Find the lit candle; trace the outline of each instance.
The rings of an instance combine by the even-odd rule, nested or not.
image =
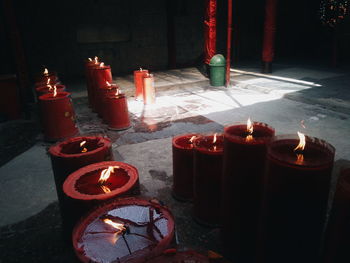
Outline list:
[[[37,96],[40,96],[47,93],[53,93],[54,89],[55,86],[57,91],[58,92],[62,92],[66,90],[66,89],[65,85],[59,84],[46,84],[48,85],[40,86],[36,87],[36,90]]]
[[[267,171],[265,183],[265,187],[262,241],[262,256],[266,262],[281,262],[281,257],[285,263],[300,261],[307,262],[321,262],[320,250],[326,216],[329,190],[335,150],[330,144],[317,138],[305,137],[301,132],[298,139],[290,135],[275,137],[269,146],[267,157]]]
[[[105,123],[108,123],[107,117],[108,112],[107,107],[107,97],[111,95],[116,94],[119,90],[119,88],[117,84],[106,81],[105,85],[101,87],[98,91],[99,91],[99,98],[98,100],[101,105],[100,116],[101,117],[102,117]]]
[[[343,263],[344,261],[348,261],[349,257],[348,251],[350,242],[350,224],[349,220],[350,216],[350,167],[342,171],[338,179],[336,192],[334,198],[326,233],[325,258],[325,263]]]
[[[93,85],[92,87],[94,99],[95,106],[94,110],[99,113],[101,112],[101,103],[99,100],[99,89],[104,86],[105,86],[106,82],[107,81],[111,83],[112,81],[112,77],[111,68],[109,65],[105,65],[102,61],[99,65],[91,68],[92,72]]]
[[[134,72],[134,76],[135,94],[135,99],[138,100],[142,100],[143,98],[143,84],[144,86],[143,79],[144,77],[148,72],[149,71],[141,68],[139,70],[135,70]]]
[[[87,89],[88,95],[89,105],[90,107],[94,107],[95,105],[93,99],[94,101],[93,87],[93,83],[92,68],[97,67],[99,64],[98,57],[96,56],[93,58],[95,59],[89,58],[85,61],[85,72]]]
[[[106,119],[108,126],[109,129],[114,130],[122,130],[127,129],[130,127],[130,123],[128,107],[126,95],[122,93],[121,94],[119,89],[117,89],[115,93],[116,94],[110,94],[106,95],[105,114],[104,118]]]
[[[158,204],[145,200],[132,198],[120,199],[104,205],[92,211],[80,221],[74,229],[72,237],[74,250],[77,256],[81,262],[112,263],[112,262],[127,263],[134,263],[143,262],[156,256],[161,254],[170,244],[174,236],[174,219],[170,211],[166,208]]]
[[[42,95],[39,98],[39,102],[40,106],[43,129],[45,139],[51,141],[55,141],[66,138],[71,137],[75,135],[79,132],[76,124],[75,115],[71,98],[70,97],[70,93],[66,92],[57,92],[57,87],[53,85],[53,92]]]
[[[213,134],[215,135],[203,136],[198,136],[194,141],[194,192],[193,196],[194,208],[194,218],[200,223],[212,226],[217,226],[220,222],[220,212],[222,176],[223,156],[223,135]]]
[[[44,68],[44,69],[41,75],[36,78],[36,82],[38,86],[38,84],[43,84],[47,83],[47,82],[50,77],[51,82],[54,83],[58,81],[58,78],[56,73],[54,72],[49,72],[47,68]]]
[[[153,104],[155,103],[156,93],[155,95],[154,79],[153,74],[151,74],[147,73],[143,78],[143,96],[144,104]]]
[[[52,146],[49,148],[49,152],[56,186],[56,190],[59,201],[62,219],[64,233],[66,238],[70,239],[72,227],[69,224],[70,211],[64,211],[64,202],[65,200],[63,190],[63,183],[70,174],[81,168],[90,164],[105,161],[109,161],[113,160],[113,154],[111,146],[112,144],[110,139],[102,136],[82,136],[68,139]]]
[[[253,122],[249,118],[247,123],[240,123],[230,126],[224,128],[224,154],[223,171],[222,194],[222,207],[221,211],[222,225],[221,237],[226,251],[233,254],[237,260],[248,261],[254,261],[256,244],[258,233],[258,220],[260,212],[263,183],[263,178],[265,169],[267,146],[271,140],[275,133],[274,129],[263,123]]]
[[[193,160],[194,156],[193,147],[193,142],[198,134],[186,134],[182,135],[176,136],[172,139],[172,146],[173,168],[173,184],[172,193],[175,198],[181,200],[192,200],[193,196]]]

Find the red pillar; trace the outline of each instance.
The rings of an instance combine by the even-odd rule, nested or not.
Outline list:
[[[205,64],[209,64],[211,58],[215,55],[216,51],[216,17],[217,1],[215,0],[205,0],[206,5],[205,6],[204,32],[204,62]]]
[[[229,87],[230,81],[230,73],[231,55],[231,49],[232,31],[232,0],[228,0],[228,17],[227,36],[227,49],[226,68],[226,87]]]
[[[271,68],[274,57],[275,36],[276,30],[276,18],[277,0],[266,0],[265,7],[265,14],[264,33],[263,44],[262,61],[263,63],[262,68],[262,72],[265,73],[270,73],[272,72],[272,68]]]

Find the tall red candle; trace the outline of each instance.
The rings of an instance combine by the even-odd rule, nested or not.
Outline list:
[[[221,235],[224,247],[234,258],[243,262],[253,262],[256,254],[255,251],[258,233],[258,220],[260,212],[263,183],[263,177],[265,169],[267,146],[271,140],[275,133],[274,129],[266,124],[257,122],[247,124],[240,123],[230,126],[224,128],[224,156],[222,190],[222,207],[221,211],[222,227]]]
[[[101,103],[99,100],[98,93],[99,95],[99,89],[105,85],[107,81],[110,83],[112,82],[112,78],[111,67],[108,65],[104,65],[104,63],[100,63],[97,67],[92,67],[92,71],[93,85],[92,87],[94,99],[95,109],[99,114],[101,111]]]
[[[193,141],[198,134],[185,134],[177,136],[172,139],[172,146],[173,168],[173,184],[172,193],[175,198],[181,200],[191,200],[193,197],[193,160],[194,156],[193,147]]]
[[[125,94],[120,93],[118,94],[110,94],[106,96],[105,101],[106,99],[105,110],[105,117],[107,121],[108,125],[108,128],[114,130],[121,130],[128,129],[130,126],[129,112],[128,110],[127,99],[125,95]]]
[[[342,263],[349,262],[350,258],[348,252],[350,244],[350,176],[350,170],[349,168],[342,171],[339,177],[336,191],[328,224],[327,229],[326,235],[325,256],[325,263]]]
[[[212,226],[219,225],[220,221],[221,186],[222,182],[223,154],[223,135],[214,134],[209,136],[199,136],[194,141],[194,189],[193,193],[194,211],[194,217],[198,222]]]
[[[148,73],[144,76],[143,81],[143,96],[144,104],[154,104],[155,102],[156,97],[154,83],[154,79],[153,74],[148,74]]]
[[[70,93],[66,92],[57,92],[57,96],[53,93],[44,94],[39,97],[39,101],[41,113],[43,129],[45,139],[50,141],[54,141],[74,136],[79,132],[76,124],[75,117],[75,113],[73,107],[72,101],[70,97]]]
[[[72,228],[79,219],[82,216],[95,207],[118,197],[139,194],[139,178],[137,169],[133,166],[125,163],[113,161],[105,161],[88,165],[79,169],[68,176],[63,185],[63,189],[66,199],[64,203],[63,212],[67,221],[68,227]],[[101,181],[101,174],[109,171],[109,177],[105,180]]]
[[[138,100],[142,100],[143,98],[143,84],[144,86],[143,79],[144,77],[148,72],[149,71],[141,68],[139,70],[135,70],[134,72],[134,76],[135,94],[135,99]]]
[[[145,200],[133,198],[123,198],[106,204],[96,209],[90,213],[79,222],[74,229],[72,237],[74,250],[77,256],[81,262],[112,263],[144,263],[149,259],[161,254],[170,244],[174,236],[174,229],[175,225],[173,216],[168,209],[158,204]]]
[[[94,101],[93,84],[94,86],[93,82],[92,69],[95,67],[99,66],[98,58],[96,56],[93,60],[91,59],[86,60],[85,63],[85,71],[86,81],[88,96],[89,105],[90,107],[94,107],[95,105],[93,99]]]
[[[268,149],[267,160],[267,171],[265,184],[263,224],[262,232],[261,251],[262,261],[271,263],[280,262],[282,257],[285,263],[294,263],[298,261],[314,263],[321,262],[320,255],[320,249],[326,214],[331,175],[333,164],[335,150],[331,145],[326,142],[316,138],[306,137],[306,141],[305,148],[300,147],[296,148],[300,140],[292,136],[277,136],[271,143]],[[303,138],[301,133],[300,141],[302,146]]]

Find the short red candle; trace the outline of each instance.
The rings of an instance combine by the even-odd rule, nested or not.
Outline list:
[[[143,84],[144,86],[143,80],[144,82],[143,78],[148,72],[149,71],[144,69],[134,70],[134,78],[135,92],[135,96],[136,100],[142,100],[143,98]]]
[[[194,190],[193,194],[194,210],[194,218],[200,223],[212,226],[217,226],[220,222],[221,185],[222,178],[223,158],[223,135],[211,135],[209,136],[199,136],[194,141]]]
[[[126,94],[120,94],[116,95],[114,94],[110,94],[106,96],[106,98],[105,117],[107,121],[109,129],[116,130],[121,130],[128,129],[130,126],[129,112],[128,110],[127,99],[125,95]]]
[[[210,263],[210,262],[209,258],[195,251],[190,250],[188,251],[175,251],[172,253],[170,253],[165,250],[162,255],[148,261],[146,262],[149,263],[168,263],[166,262],[173,263],[182,263],[186,262],[191,263]],[[167,250],[172,250],[173,249],[169,249]]]
[[[148,73],[144,76],[143,81],[144,85],[143,86],[143,96],[144,104],[153,104],[155,103],[156,93],[155,95],[154,79],[153,74],[148,74]]]
[[[36,87],[36,90],[37,96],[41,96],[41,95],[49,93],[53,93],[53,89],[54,85],[42,85],[44,86],[40,86]],[[57,90],[57,92],[62,92],[66,90],[66,89],[65,85],[57,84],[59,85],[55,85]]]
[[[350,168],[349,168],[342,171],[339,177],[331,211],[327,229],[325,251],[325,263],[341,263],[349,261],[349,252],[348,252],[350,244],[350,220],[349,222],[350,214]]]
[[[123,198],[104,205],[91,212],[78,223],[73,232],[72,239],[75,252],[81,262],[111,263],[113,262],[126,263],[141,263],[162,253],[170,244],[174,236],[174,219],[170,211],[166,208],[155,203],[140,199],[132,198]],[[106,219],[116,223],[122,224],[127,230],[122,233],[116,233],[117,229],[104,222]]]
[[[113,161],[106,161],[88,165],[79,169],[68,176],[63,185],[63,190],[66,197],[64,204],[63,212],[66,216],[69,227],[73,227],[80,217],[96,206],[100,205],[108,201],[118,197],[139,194],[139,178],[137,169],[133,166],[125,163]],[[103,170],[108,168],[110,166],[117,167],[104,184],[99,184],[99,179]]]
[[[111,83],[112,81],[112,77],[111,68],[109,65],[105,65],[101,63],[101,64],[95,67],[92,67],[92,72],[93,84],[92,88],[93,92],[95,107],[95,109],[99,114],[101,110],[101,101],[99,101],[99,96],[98,96],[100,88],[105,86],[107,82]]]
[[[57,92],[56,96],[52,93],[48,93],[40,96],[39,99],[42,121],[44,135],[46,140],[54,141],[74,136],[79,132],[76,124],[74,111],[72,101],[70,97],[70,93],[66,92]]]
[[[64,214],[64,202],[63,183],[70,174],[87,165],[104,161],[109,161],[113,160],[113,153],[111,147],[111,139],[100,136],[81,136],[68,139],[50,147],[49,152],[51,159],[52,168],[53,170],[57,193],[60,205],[64,231],[66,236],[70,241],[72,226],[69,226],[69,213]],[[85,141],[85,143],[81,146],[79,145]]]
[[[194,156],[193,145],[193,140],[199,134],[186,134],[177,136],[172,139],[173,168],[173,184],[172,193],[175,198],[181,200],[192,200],[193,196],[193,160]]]
[[[240,123],[230,126],[224,128],[224,156],[222,190],[222,207],[221,211],[222,227],[221,236],[225,249],[236,258],[244,262],[245,260],[252,261],[255,256],[255,251],[258,232],[258,220],[260,212],[263,184],[263,179],[265,168],[267,145],[271,140],[275,132],[273,128],[263,123],[253,122],[253,134],[248,133],[246,123]],[[252,135],[251,139],[247,138],[248,135]]]
[[[269,146],[267,157],[267,171],[265,183],[263,222],[262,226],[263,234],[261,255],[264,261],[273,263],[277,262],[281,262],[281,257],[285,263],[296,262],[302,260],[302,262],[321,262],[320,255],[320,249],[326,215],[331,176],[335,150],[331,145],[324,141],[314,138],[306,137],[306,145],[302,153],[303,160],[294,152],[294,148],[298,145],[299,141],[295,136],[276,136]]]

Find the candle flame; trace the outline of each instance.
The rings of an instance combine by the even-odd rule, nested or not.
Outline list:
[[[115,96],[118,96],[120,92],[118,87],[116,90]]]
[[[213,144],[215,144],[217,140],[217,133],[215,133],[213,139]]]
[[[196,136],[192,136],[189,140],[189,144],[190,142],[192,145],[194,138],[195,140]]]
[[[48,75],[48,73],[49,73],[47,68],[45,68],[43,73],[44,75]]]
[[[109,167],[103,170],[102,171],[100,177],[98,181],[100,184],[104,184],[108,179],[109,178],[111,173],[113,172],[114,174],[114,169],[116,168],[120,168],[117,166],[109,166]]]
[[[142,68],[140,66],[140,71],[142,71]]]
[[[123,233],[121,232],[126,231],[126,227],[125,229],[124,224],[114,222],[111,220],[106,218],[102,220],[105,221],[103,222],[109,225],[118,230],[117,233]]]
[[[52,85],[48,84],[47,86],[49,87],[49,91],[51,91],[53,89]]]
[[[100,67],[104,67],[104,62],[101,62],[100,65]]]
[[[98,57],[96,55],[94,58],[94,64],[98,64]]]
[[[100,185],[100,186],[104,193],[110,193],[111,191],[109,187],[102,185]]]
[[[250,119],[251,118],[248,118],[247,123],[247,131],[251,136],[253,132],[253,125]]]
[[[306,143],[305,139],[305,135],[303,133],[297,132],[299,139],[299,143],[294,149],[294,151],[303,151],[305,147]]]
[[[55,84],[53,87],[53,97],[56,97],[57,95],[57,88]]]
[[[297,157],[296,164],[300,165],[304,162],[304,158],[303,154],[297,154]]]
[[[86,147],[85,147],[80,151],[83,153],[87,152],[88,151]],[[83,147],[86,143],[86,141],[83,141],[80,143],[80,147]]]
[[[91,62],[92,62],[92,59],[90,58],[87,59]]]
[[[48,78],[47,81],[47,85],[51,84],[50,83],[50,80],[52,79]]]
[[[106,85],[109,86],[111,86],[111,84],[107,81],[106,80]]]

